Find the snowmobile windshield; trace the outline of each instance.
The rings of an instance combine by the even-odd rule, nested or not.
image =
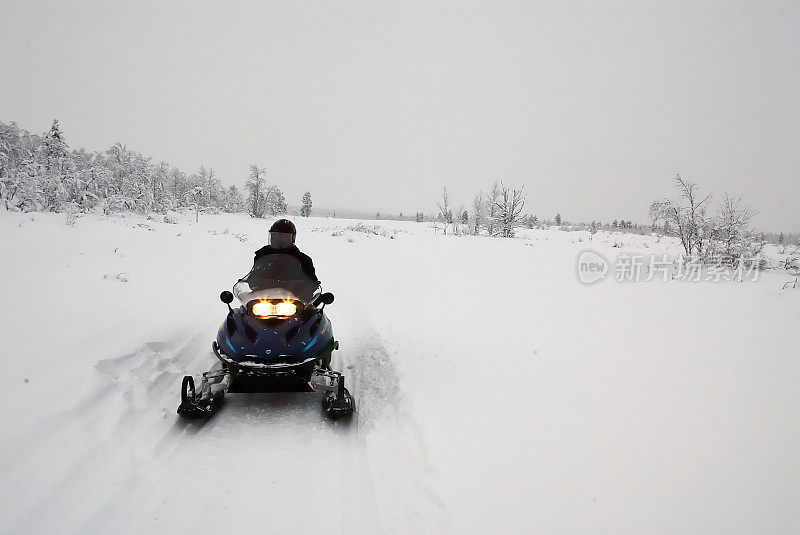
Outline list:
[[[252,270],[234,286],[234,294],[244,305],[255,299],[295,299],[308,304],[319,290],[319,283],[305,273],[298,258],[292,255],[284,254],[268,254],[257,259]]]

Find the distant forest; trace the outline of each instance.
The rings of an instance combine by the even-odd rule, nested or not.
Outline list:
[[[164,162],[154,163],[152,159],[117,143],[104,152],[88,152],[83,149],[70,149],[56,119],[47,133],[37,135],[20,128],[14,123],[0,122],[0,199],[7,210],[21,211],[88,212],[100,209],[105,213],[128,211],[140,213],[154,212],[162,213],[187,207],[233,212],[243,211],[244,203],[242,192],[235,186],[225,187],[212,170],[201,167],[197,172],[189,174]]]

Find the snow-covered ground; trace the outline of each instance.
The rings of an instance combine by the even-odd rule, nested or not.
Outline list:
[[[182,216],[176,225],[138,217],[85,216],[67,227],[63,215],[0,213],[2,277],[3,372],[0,376],[0,533],[302,533],[622,533],[795,533],[800,531],[800,380],[800,289],[781,289],[786,273],[764,272],[757,282],[602,282],[586,287],[576,277],[576,257],[586,247],[612,258],[621,252],[677,253],[675,243],[647,236],[568,233],[552,230],[525,231],[523,240],[438,236],[426,224],[313,218],[299,220],[299,247],[312,256],[325,288],[337,296],[329,311],[359,406],[357,420],[348,427],[324,421],[315,394],[230,395],[223,409],[205,424],[181,422],[175,413],[181,375],[201,372],[214,363],[209,344],[226,312],[217,295],[250,269],[253,250],[263,245],[271,221],[237,216]]]

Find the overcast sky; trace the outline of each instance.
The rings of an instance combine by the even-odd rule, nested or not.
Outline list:
[[[202,164],[213,168],[225,183],[243,184],[251,162],[267,167],[269,179],[282,187],[293,204],[310,188],[316,205],[388,212],[431,211],[444,184],[458,201],[468,205],[475,192],[497,179],[527,188],[530,211],[549,219],[559,210],[567,220],[626,218],[645,222],[648,201],[671,192],[670,179],[677,171],[715,192],[741,193],[760,214],[756,223],[764,229],[800,231],[800,2],[664,2],[600,3],[464,1],[437,4],[396,2],[128,2],[23,2],[2,0],[0,20],[0,118],[32,131],[45,132],[53,118],[59,118],[70,146],[102,151],[116,141],[191,172]]]

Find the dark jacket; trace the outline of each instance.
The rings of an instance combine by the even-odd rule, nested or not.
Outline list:
[[[310,277],[318,283],[320,282],[316,275],[312,259],[307,255],[303,253],[294,245],[288,248],[282,249],[274,249],[268,245],[256,251],[254,261],[263,256],[274,254],[287,254],[295,257],[300,261],[303,271]]]

